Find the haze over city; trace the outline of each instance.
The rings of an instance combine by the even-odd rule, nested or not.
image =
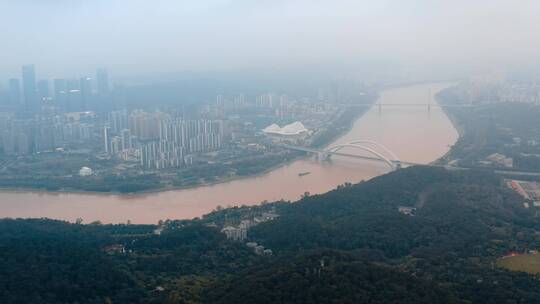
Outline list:
[[[93,71],[97,65],[107,67],[118,76],[170,73],[174,71],[261,68],[266,69],[291,69],[309,66],[349,70],[378,64],[408,71],[440,71],[453,75],[457,72],[500,69],[512,64],[523,65],[536,64],[540,56],[538,52],[540,29],[537,20],[540,3],[533,0],[457,1],[311,1],[303,0],[281,1],[233,1],[227,0],[181,1],[165,0],[153,1],[129,0],[64,1],[60,0],[40,1],[23,0],[19,1],[0,1],[0,17],[5,25],[0,33],[0,39],[5,42],[2,47],[0,67],[2,77],[12,77],[23,64],[33,63],[39,66],[43,76],[76,75]]]
[[[540,303],[540,17],[540,1],[523,0],[410,0],[0,0],[0,259],[0,304],[183,304],[188,303],[233,304],[245,303],[472,304]]]

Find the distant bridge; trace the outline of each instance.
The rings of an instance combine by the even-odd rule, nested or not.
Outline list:
[[[341,106],[350,107],[377,107],[380,113],[382,111],[382,107],[426,107],[429,112],[432,107],[447,108],[471,108],[478,107],[477,105],[465,104],[446,105],[442,104],[434,103],[403,103],[405,104],[399,103],[383,103],[377,102],[379,103],[360,103],[344,104],[340,104]]]
[[[381,103],[377,103],[341,103],[338,105],[354,107],[355,106],[400,106],[409,107],[407,106],[416,107],[439,107],[443,108],[448,107],[458,107],[465,108],[478,107],[477,105],[467,104],[461,104],[447,105],[435,103]]]
[[[404,166],[419,165],[411,162],[403,162],[390,150],[383,145],[374,141],[368,140],[356,140],[345,144],[340,144],[324,149],[320,149],[308,147],[304,147],[289,145],[279,145],[288,149],[307,152],[317,155],[318,159],[325,160],[329,160],[334,155],[383,162],[388,165],[391,170],[395,170]],[[362,155],[340,152],[345,148],[352,148],[368,152],[371,156]]]

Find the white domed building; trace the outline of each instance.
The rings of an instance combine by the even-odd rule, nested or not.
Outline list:
[[[92,175],[93,172],[91,168],[87,167],[82,167],[79,172],[79,175],[83,177],[89,176]]]
[[[283,126],[285,127],[280,127],[276,124],[271,125],[262,130],[266,135],[277,141],[296,142],[304,139],[308,134],[308,130],[301,122],[297,121],[296,122]]]
[[[281,131],[281,128],[276,124],[272,124],[264,129],[263,128],[263,132],[268,134],[269,133],[277,133]]]
[[[291,124],[284,126],[281,130],[281,134],[284,135],[299,135],[303,133],[307,133],[308,131],[305,127],[301,122],[298,121]]]

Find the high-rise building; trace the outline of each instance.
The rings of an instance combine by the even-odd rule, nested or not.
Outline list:
[[[163,113],[158,112],[154,113],[150,113],[142,111],[134,111],[129,118],[129,128],[138,139],[143,141],[152,140],[159,138],[160,123],[162,120]]]
[[[67,111],[70,112],[76,112],[83,111],[83,104],[82,100],[81,91],[78,89],[72,89],[68,91],[67,98]]]
[[[287,95],[281,95],[280,98],[279,106],[282,107],[284,107],[288,105],[289,101],[289,99]]]
[[[17,134],[17,150],[19,155],[26,155],[30,154],[31,151],[30,140],[27,134],[23,132],[21,132]]]
[[[241,94],[236,97],[235,96],[234,103],[234,107],[237,108],[241,108],[245,106],[245,95],[243,94]]]
[[[65,79],[54,79],[54,95],[55,103],[56,107],[60,109],[65,112],[66,110],[67,112],[67,83]]]
[[[109,143],[109,128],[108,126],[104,126],[103,130],[104,148],[105,153],[109,154],[110,150]]]
[[[12,106],[19,106],[21,103],[21,92],[20,83],[19,79],[14,78],[9,80],[9,101]]]
[[[4,154],[8,155],[12,155],[15,154],[16,150],[15,139],[14,133],[10,130],[6,130],[1,133],[2,138],[2,143]]]
[[[131,132],[129,129],[123,129],[121,132],[121,149],[124,150],[128,150],[132,148],[133,147],[132,143],[132,139]]]
[[[54,138],[54,126],[51,120],[42,120],[37,123],[33,140],[34,140],[34,148],[35,152],[40,152],[49,151],[53,150],[55,145]]]
[[[111,126],[112,132],[118,134],[124,129],[128,128],[128,114],[127,110],[123,110],[110,112],[108,116],[109,124]]]
[[[115,155],[119,153],[120,152],[122,139],[118,136],[114,136],[111,140],[110,145],[110,151],[109,151],[111,155]]]
[[[22,76],[24,99],[25,109],[31,113],[38,112],[40,109],[40,104],[37,97],[36,82],[35,65],[26,65],[22,67]]]
[[[105,96],[109,94],[110,89],[109,84],[108,73],[106,69],[98,69],[96,74],[97,86],[98,94],[102,95],[100,96]]]
[[[109,112],[115,108],[112,99],[113,97],[111,93],[108,74],[106,69],[98,69],[96,75],[96,91],[95,102],[96,100],[95,106],[96,110],[100,112]]]
[[[81,111],[85,111],[92,107],[91,105],[92,89],[91,81],[92,79],[88,77],[82,77],[80,80],[81,105]]]
[[[40,102],[41,102],[49,98],[50,97],[49,85],[49,81],[46,79],[42,79],[37,82],[37,86],[38,98]]]
[[[16,120],[12,120],[10,130],[12,133],[13,138],[13,142],[15,146],[16,153],[19,155],[26,155],[32,153],[32,148],[33,128],[32,126],[33,122],[32,120],[22,119],[18,119]]]
[[[67,89],[66,94],[66,106],[65,110],[68,112],[75,112],[82,111],[82,100],[80,87],[80,83],[78,79],[71,79],[66,81],[66,85]]]
[[[84,124],[80,124],[80,138],[84,140],[87,140],[92,138],[92,127],[94,127],[90,124],[82,123]]]
[[[216,96],[216,104],[219,108],[220,107],[224,106],[224,96],[220,94]]]

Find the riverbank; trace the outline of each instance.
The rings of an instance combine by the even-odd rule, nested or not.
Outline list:
[[[285,162],[268,167],[262,171],[252,174],[241,176],[236,175],[231,177],[223,177],[211,182],[199,182],[194,184],[183,186],[167,186],[159,188],[140,190],[133,192],[107,191],[98,191],[82,190],[75,188],[48,189],[33,187],[0,187],[0,192],[11,193],[22,193],[29,192],[36,193],[59,194],[80,194],[87,195],[110,196],[118,196],[133,197],[159,193],[183,190],[187,190],[211,186],[246,179],[260,177],[274,170],[278,169],[296,161],[304,158],[307,156],[300,156],[298,157],[294,157]]]
[[[454,86],[452,86],[442,91],[435,94],[434,99],[441,107],[441,109],[447,117],[458,134],[458,138],[457,140],[444,155],[430,163],[434,165],[444,165],[448,163],[450,158],[454,151],[456,143],[457,144],[461,138],[462,139],[465,134],[465,129],[464,125],[452,111],[450,107],[444,107],[445,104],[442,99],[441,94],[446,90],[450,90]]]
[[[536,176],[540,175],[540,146],[538,142],[538,133],[540,129],[540,107],[532,103],[494,102],[490,103],[478,103],[471,107],[450,107],[444,110],[460,134],[460,138],[448,153],[445,162],[456,166],[482,170],[493,170],[498,173],[503,173],[508,177],[513,175],[517,178],[537,179]],[[447,105],[469,105],[468,98],[462,95],[463,90],[450,89],[441,92],[440,96]]]
[[[304,155],[295,156],[264,168],[265,169],[246,175],[233,175],[218,177],[211,181],[204,181],[203,177],[197,182],[187,185],[176,186],[168,185],[132,191],[120,191],[116,190],[104,191],[83,190],[75,187],[62,187],[60,183],[57,185],[52,184],[49,189],[46,187],[4,187],[0,186],[0,192],[22,193],[23,192],[43,193],[99,195],[106,196],[121,196],[134,197],[165,192],[184,190],[207,187],[252,178],[256,178],[300,160],[310,157],[303,154]],[[363,116],[372,107],[365,107],[347,120],[345,128],[340,128],[340,132],[333,134],[325,140],[325,142],[318,146],[326,147],[345,134],[350,132],[355,122]],[[374,104],[378,97],[374,97],[373,102]],[[125,182],[129,183],[129,180]]]
[[[67,189],[50,190],[38,188],[12,187],[0,187],[0,192],[19,193],[24,193],[29,192],[36,193],[59,194],[81,194],[86,195],[109,196],[119,196],[132,197],[149,195],[153,194],[183,190],[188,190],[197,188],[208,187],[215,185],[222,184],[234,181],[238,181],[245,179],[260,177],[272,171],[288,165],[298,160],[305,158],[305,157],[299,157],[293,158],[283,163],[269,167],[263,171],[245,176],[237,176],[224,178],[211,182],[203,182],[187,186],[166,187],[155,189],[142,190],[130,193],[125,193],[117,191],[110,191],[106,192],[102,191],[92,191],[80,190],[75,188]]]

